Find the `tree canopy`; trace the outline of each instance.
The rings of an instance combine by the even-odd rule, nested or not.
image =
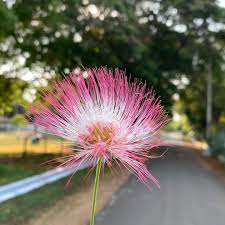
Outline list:
[[[224,52],[224,38],[225,10],[217,4],[216,0],[157,0],[153,1],[147,0],[127,0],[123,1],[119,0],[106,1],[92,0],[51,0],[47,1],[39,0],[32,1],[26,0],[16,0],[12,6],[7,7],[4,1],[0,6],[0,14],[9,21],[0,25],[0,33],[2,60],[8,60],[22,55],[25,59],[24,67],[32,68],[35,64],[40,64],[46,72],[53,70],[59,76],[78,66],[88,67],[106,65],[123,69],[137,77],[147,80],[150,85],[154,87],[161,96],[163,102],[169,110],[173,103],[172,97],[174,93],[181,93],[183,102],[197,104],[203,93],[205,86],[205,74],[208,63],[212,65],[213,74],[223,80]],[[194,116],[196,112],[193,107],[185,108],[191,121],[204,127],[204,103],[198,109],[199,120]],[[179,88],[174,82],[184,76],[190,81],[185,90]],[[198,83],[198,89],[195,88]]]
[[[13,105],[18,104],[24,104],[24,101],[22,96],[23,92],[28,86],[29,85],[25,82],[17,78],[7,78],[1,75],[0,76],[0,88],[1,92],[0,97],[0,115],[11,110],[12,110]]]

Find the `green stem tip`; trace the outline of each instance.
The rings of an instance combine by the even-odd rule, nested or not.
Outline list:
[[[99,181],[101,170],[101,163],[102,165],[101,159],[98,159],[97,164],[95,178],[94,188],[93,192],[92,201],[92,205],[91,216],[90,225],[94,225],[95,212],[96,208],[97,193],[98,191]]]

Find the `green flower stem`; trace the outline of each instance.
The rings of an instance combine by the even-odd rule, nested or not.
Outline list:
[[[99,183],[100,174],[101,170],[101,163],[102,165],[101,159],[98,159],[96,170],[95,180],[93,193],[92,202],[92,207],[91,216],[90,225],[94,225],[95,212],[96,206],[97,194]]]

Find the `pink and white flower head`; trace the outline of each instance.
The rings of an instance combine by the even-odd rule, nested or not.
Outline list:
[[[160,102],[159,98],[155,98],[154,92],[146,87],[146,84],[141,83],[137,80],[131,81],[123,71],[117,69],[114,71],[104,67],[95,69],[86,69],[84,77],[82,70],[78,74],[72,72],[68,77],[61,81],[53,83],[56,91],[46,91],[43,95],[44,104],[39,103],[34,105],[30,109],[34,116],[34,123],[35,123],[45,128],[52,133],[65,139],[73,143],[76,147],[74,154],[64,163],[68,166],[78,162],[83,163],[93,163],[94,166],[100,157],[102,162],[110,166],[112,161],[115,160],[120,162],[137,176],[145,185],[150,178],[159,188],[159,183],[146,168],[146,160],[151,158],[150,150],[162,144],[157,134],[160,128],[167,123],[168,118]]]

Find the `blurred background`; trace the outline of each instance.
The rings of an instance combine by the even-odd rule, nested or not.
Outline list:
[[[50,79],[61,79],[72,71],[78,72],[84,68],[106,65],[113,68],[125,69],[127,73],[144,80],[156,90],[172,119],[171,123],[164,128],[163,135],[166,140],[175,141],[179,140],[179,145],[190,144],[189,148],[197,147],[208,163],[224,174],[225,156],[225,0],[113,0],[109,1],[103,0],[0,0],[0,202],[5,190],[2,186],[52,169],[53,164],[39,164],[56,157],[66,156],[70,151],[63,141],[30,124],[26,111],[29,104],[40,98],[40,91],[50,85]],[[41,208],[48,208],[67,195],[73,193],[76,188],[64,188],[66,178],[53,184],[48,185],[22,196],[5,201],[0,204],[0,224],[14,225],[25,224],[32,218],[42,213]],[[78,180],[82,180],[85,174],[83,170],[76,175],[75,186],[79,184]],[[225,224],[225,208],[223,208],[224,215],[223,220]],[[221,197],[225,199],[224,191]]]

